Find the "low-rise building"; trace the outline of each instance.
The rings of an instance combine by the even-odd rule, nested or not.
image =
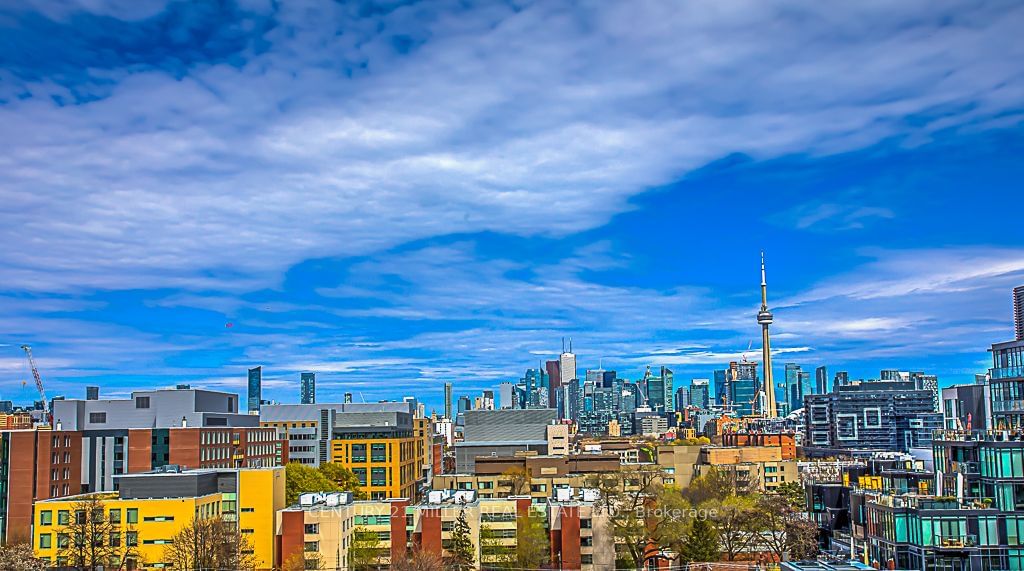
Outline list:
[[[553,490],[560,487],[569,487],[576,489],[585,487],[596,474],[615,472],[621,468],[618,455],[610,454],[580,454],[567,456],[527,455],[504,457],[481,457],[477,459],[474,474],[457,473],[434,476],[433,490],[449,490],[474,491],[482,498],[504,498],[517,495],[527,495],[540,502],[551,495]]]
[[[33,502],[53,498],[78,494],[82,492],[82,441],[80,432],[29,429],[0,431],[0,545],[30,540],[33,517]]]
[[[607,516],[595,506],[596,497],[592,491],[560,488],[538,503],[529,497],[480,498],[474,491],[433,491],[422,502],[411,504],[406,500],[353,501],[348,493],[309,494],[302,497],[299,504],[280,511],[279,518],[281,563],[301,558],[306,560],[306,567],[347,571],[350,567],[350,554],[359,534],[373,534],[376,563],[385,567],[417,549],[443,557],[449,555],[452,530],[459,517],[464,517],[474,549],[474,564],[477,568],[495,562],[496,558],[513,553],[517,545],[517,521],[528,514],[538,516],[543,523],[548,541],[547,551],[554,568],[585,570],[607,569],[614,566],[614,540]],[[481,545],[481,531],[489,529],[494,545]]]
[[[108,532],[105,537],[87,539],[116,549],[127,568],[155,569],[168,567],[167,547],[179,532],[191,525],[195,518],[220,517],[230,524],[236,525],[248,542],[258,569],[270,569],[276,560],[275,513],[284,508],[285,482],[284,468],[198,470],[180,471],[169,467],[156,472],[118,476],[117,492],[100,492],[40,501],[34,507],[33,543],[36,556],[57,566],[68,564],[68,548],[84,538],[73,537],[80,532],[73,522],[85,517],[84,506],[96,509]]]

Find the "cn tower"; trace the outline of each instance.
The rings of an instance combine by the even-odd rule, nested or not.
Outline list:
[[[762,326],[763,373],[766,408],[763,412],[766,417],[771,418],[777,417],[775,390],[772,371],[769,327],[773,320],[773,316],[767,305],[767,292],[764,255],[762,250],[761,255],[761,293],[762,303],[757,316],[757,322]]]

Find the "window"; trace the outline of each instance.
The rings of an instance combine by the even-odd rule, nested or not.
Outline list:
[[[387,462],[387,444],[371,444],[371,462]]]
[[[69,535],[65,533],[57,533],[57,547],[60,549],[64,549],[68,547],[69,543]]]
[[[113,508],[109,510],[109,522],[112,524],[121,524],[121,510]]]
[[[174,516],[149,516],[148,517],[144,517],[143,522],[169,522],[174,521]]]
[[[150,397],[146,396],[140,396],[135,398],[135,407],[138,409],[146,409],[150,408]]]
[[[126,515],[127,523],[134,524],[138,523],[138,508],[126,508]]]
[[[252,534],[254,533],[254,529],[250,528],[242,528],[240,531],[240,533],[245,534]]]
[[[580,521],[580,528],[583,529],[591,529],[592,527],[592,520],[589,518],[581,518]]]
[[[70,521],[70,516],[69,511],[65,510],[59,510],[58,513],[58,525],[68,525]]]
[[[318,524],[305,524],[304,529],[304,534],[319,534],[318,528]]]
[[[95,424],[101,424],[106,423],[106,412],[92,412],[89,416],[89,422]]]
[[[304,552],[319,552],[319,542],[315,541],[308,541],[304,543]]]
[[[39,549],[50,549],[52,546],[52,535],[47,533],[48,534],[40,534],[39,539]]]
[[[502,522],[512,522],[516,521],[516,515],[513,511],[509,513],[505,512],[498,512],[494,513],[481,513],[481,522],[485,523]]]
[[[120,533],[116,531],[109,532],[109,547],[121,547],[121,537]]]
[[[52,511],[48,510],[40,511],[39,525],[44,526],[48,526],[52,525]]]

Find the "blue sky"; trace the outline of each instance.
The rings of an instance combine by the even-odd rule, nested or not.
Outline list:
[[[988,344],[1011,338],[1010,288],[1024,283],[1024,161],[1024,6],[1014,2],[872,2],[558,3],[203,3],[94,0],[20,3],[0,9],[0,342],[0,397],[24,402],[34,396],[19,343],[33,344],[49,393],[81,396],[86,384],[101,384],[106,394],[183,383],[241,391],[247,366],[263,364],[267,398],[297,401],[299,371],[315,370],[321,401],[352,391],[369,400],[414,394],[437,407],[445,380],[465,395],[490,387],[559,352],[562,336],[572,336],[582,369],[603,365],[634,377],[647,365],[671,365],[679,378],[706,377],[732,359],[758,355],[759,251],[766,251],[778,371],[787,360],[867,378],[888,367],[932,371],[945,383],[965,381],[986,368]]]

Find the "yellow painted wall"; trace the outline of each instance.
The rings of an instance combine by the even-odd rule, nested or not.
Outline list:
[[[167,544],[180,530],[192,523],[194,517],[215,517],[219,515],[230,521],[236,518],[239,526],[252,545],[259,569],[269,569],[273,566],[275,554],[276,512],[285,507],[285,484],[284,467],[238,470],[238,493],[216,493],[200,497],[145,499],[120,499],[115,492],[101,494],[105,511],[120,510],[121,545],[127,545],[129,531],[136,534],[140,568],[159,568],[165,561],[164,553]],[[58,534],[67,526],[61,524],[60,511],[67,511],[69,519],[73,517],[75,506],[87,496],[75,496],[38,502],[34,505],[33,546],[37,556],[55,563],[59,555]],[[137,523],[129,523],[128,510],[137,510]],[[44,512],[50,512],[51,525],[41,525]],[[49,548],[43,548],[43,535],[50,535]],[[236,514],[226,513],[234,508]]]
[[[414,499],[416,495],[416,481],[420,468],[417,457],[417,442],[414,436],[400,438],[362,439],[339,439],[331,441],[331,461],[341,464],[351,470],[362,468],[366,470],[366,485],[361,488],[369,498],[379,499],[396,498],[405,498]],[[385,444],[387,452],[386,461],[373,461],[372,444]],[[385,485],[373,485],[373,468],[384,468],[388,476]],[[366,446],[365,458],[361,459],[353,454],[353,444]]]

